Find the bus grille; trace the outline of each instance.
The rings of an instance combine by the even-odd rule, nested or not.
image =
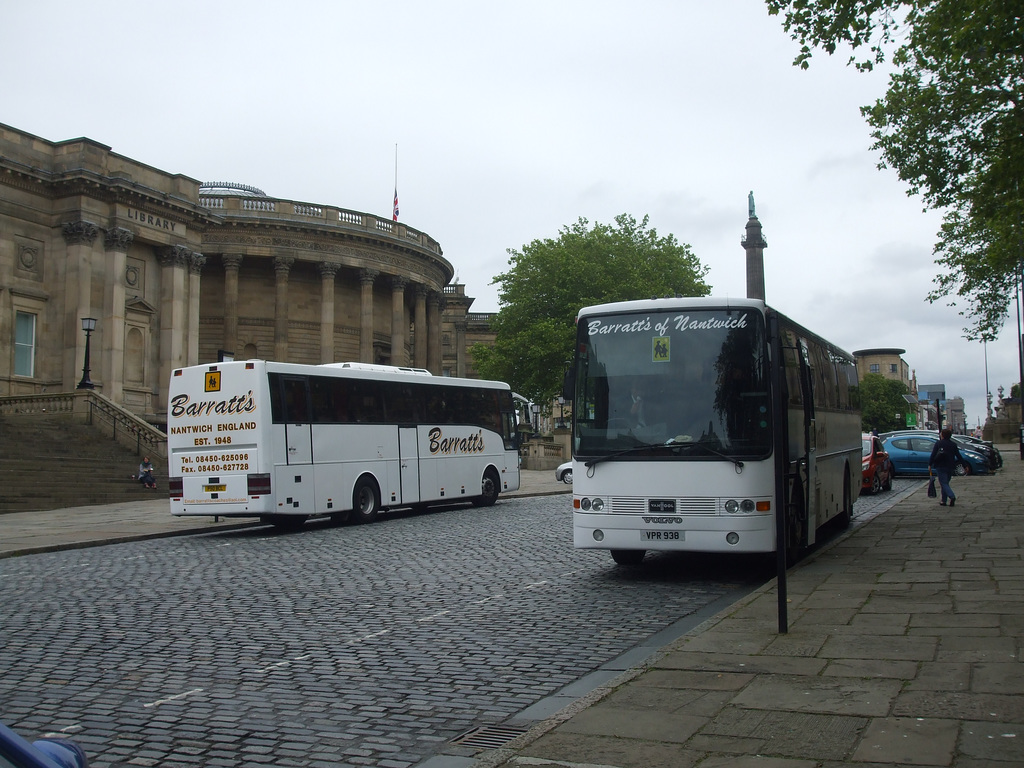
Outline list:
[[[717,499],[704,497],[685,497],[675,499],[676,505],[676,514],[689,515],[718,515]],[[615,514],[649,514],[648,497],[611,497],[610,502],[610,511]]]

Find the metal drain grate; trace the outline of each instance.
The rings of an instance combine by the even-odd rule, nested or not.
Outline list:
[[[528,728],[518,727],[493,725],[474,728],[451,741],[452,744],[479,749],[496,749],[506,744],[526,732]]]

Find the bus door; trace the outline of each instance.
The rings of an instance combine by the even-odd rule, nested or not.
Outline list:
[[[799,356],[800,376],[803,404],[804,426],[803,453],[806,482],[805,507],[808,521],[807,530],[808,535],[807,544],[814,544],[816,537],[815,532],[817,524],[820,490],[817,472],[816,419],[814,401],[814,372],[806,339],[799,339]]]
[[[285,457],[286,466],[277,466],[275,484],[278,507],[281,512],[292,512],[308,514],[314,511],[314,485],[309,386],[307,377],[282,375],[281,382],[282,412],[284,416]]]
[[[418,440],[418,431],[416,426],[410,427],[399,427],[399,451],[401,502],[407,504],[419,502],[421,498],[420,491]]]

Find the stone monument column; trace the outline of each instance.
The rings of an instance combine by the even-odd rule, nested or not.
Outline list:
[[[335,277],[340,265],[335,263],[327,262],[319,262],[319,269],[321,280],[320,360],[321,364],[334,362],[335,295]]]
[[[159,376],[156,389],[158,393],[157,402],[158,410],[167,410],[167,386],[173,369],[182,367],[186,364],[185,339],[187,331],[186,300],[186,271],[191,251],[183,245],[160,247],[157,252],[161,266],[159,337]]]
[[[740,241],[746,253],[747,298],[765,300],[765,289],[763,251],[768,245],[762,234],[762,227],[756,216],[752,190],[748,196],[748,220],[745,230],[745,237]]]
[[[63,387],[66,391],[75,390],[83,366],[86,334],[82,331],[81,318],[97,316],[91,305],[92,251],[93,244],[99,232],[99,228],[91,222],[81,220],[62,224],[62,231],[67,253],[65,279],[64,356],[62,362],[62,375]],[[90,368],[102,374],[98,364],[105,360],[102,350],[102,343],[107,341],[101,325],[97,325],[90,348]]]
[[[203,254],[196,252],[191,252],[188,257],[188,298],[187,365],[195,365],[199,363],[200,279],[201,271],[206,262],[206,258]]]
[[[221,256],[225,272],[224,295],[224,336],[222,341],[224,351],[234,355],[238,354],[238,283],[240,267],[243,260],[243,255],[232,254]]]
[[[440,375],[442,371],[441,326],[441,319],[442,313],[441,308],[442,298],[440,292],[432,291],[428,294],[427,303],[427,368],[433,375]]]
[[[418,284],[415,289],[415,301],[414,320],[415,334],[414,367],[427,369],[428,335],[426,316],[426,311],[428,288],[422,284]]]
[[[373,288],[375,279],[379,273],[377,270],[361,269],[360,274],[361,293],[360,304],[360,335],[359,362],[374,363],[373,346],[374,322],[373,305]]]
[[[391,280],[392,292],[391,352],[391,364],[397,366],[408,366],[406,351],[408,324],[405,317],[404,298],[404,291],[408,281],[406,277],[392,276]]]
[[[104,302],[104,326],[109,330],[110,336],[105,345],[107,353],[104,357],[102,375],[106,395],[116,403],[123,404],[124,350],[125,333],[126,265],[127,250],[133,241],[134,233],[128,229],[116,227],[106,231],[104,241],[107,257],[107,263]]]
[[[279,361],[287,361],[288,349],[288,281],[290,269],[296,260],[292,257],[274,257],[275,281],[275,313],[274,336],[274,360]]]

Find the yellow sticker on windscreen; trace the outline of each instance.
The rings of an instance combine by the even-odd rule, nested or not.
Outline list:
[[[654,337],[652,343],[652,362],[666,362],[670,361],[670,347],[671,341],[670,337]]]

